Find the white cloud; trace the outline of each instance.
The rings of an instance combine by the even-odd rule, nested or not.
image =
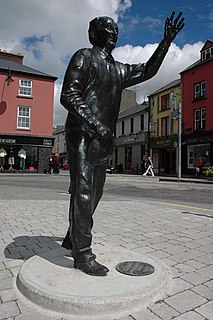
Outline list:
[[[147,100],[147,94],[155,91],[174,80],[180,78],[179,73],[192,64],[200,58],[200,50],[204,44],[202,42],[198,42],[194,44],[187,44],[182,48],[179,47],[173,42],[156,76],[149,80],[137,86],[137,102],[140,103],[145,99]],[[120,61],[124,63],[143,63],[147,62],[159,44],[148,44],[143,47],[138,46],[134,47],[130,45],[127,45],[123,47],[116,48],[113,53],[115,59]]]
[[[28,65],[39,70],[60,77],[55,86],[55,103],[54,122],[60,124],[64,122],[66,112],[60,104],[59,99],[61,88],[61,80],[64,74],[69,58],[77,49],[90,46],[87,33],[88,27],[88,22],[96,16],[106,15],[118,20],[118,14],[122,15],[132,6],[132,0],[50,0],[46,1],[40,0],[8,0],[1,3],[0,18],[0,49],[16,52],[21,52],[24,56],[24,64]],[[179,72],[191,64],[199,58],[199,51],[203,43],[199,43],[192,45],[186,45],[181,49],[173,44],[157,76],[143,84],[138,92],[139,99],[145,95],[143,93],[152,92],[163,85],[177,78]],[[127,44],[126,46],[115,49],[113,54],[118,61],[131,63],[146,62],[157,46],[157,44],[148,44],[143,47],[133,47]]]

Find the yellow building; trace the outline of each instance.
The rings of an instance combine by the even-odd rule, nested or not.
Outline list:
[[[178,145],[178,107],[181,100],[181,80],[177,79],[151,94],[149,97],[150,114],[149,119],[149,143],[150,153],[152,157],[155,168],[157,168],[158,174],[175,174],[177,171],[177,157],[178,153],[177,149]]]

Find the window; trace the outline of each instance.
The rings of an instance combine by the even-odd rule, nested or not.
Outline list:
[[[204,98],[206,97],[206,81],[202,81],[202,82],[195,84],[194,89],[194,97],[195,99]]]
[[[26,96],[32,96],[32,81],[30,80],[19,80],[19,95]]]
[[[30,107],[19,106],[18,109],[17,126],[17,128],[24,129],[30,129]]]
[[[144,129],[144,114],[140,116],[140,130],[143,131]]]
[[[124,130],[125,126],[124,125],[124,121],[122,121],[122,135],[124,135]]]
[[[161,118],[161,134],[162,136],[166,136],[170,134],[169,125],[169,117],[163,117],[165,118]]]
[[[170,108],[170,95],[168,94],[161,96],[161,111],[162,111],[166,110]]]
[[[134,133],[134,118],[131,118],[130,121],[130,133]]]
[[[206,108],[202,108],[194,110],[194,129],[197,130],[202,130],[206,129]]]
[[[210,166],[210,144],[198,144],[196,145],[189,145],[187,148],[188,160],[187,162],[188,168],[194,169],[197,165],[198,157],[201,156],[202,156],[203,160],[203,167],[206,168],[209,166]]]
[[[213,47],[212,47],[210,48],[209,48],[203,51],[202,54],[202,61],[209,59],[212,57],[213,57]]]

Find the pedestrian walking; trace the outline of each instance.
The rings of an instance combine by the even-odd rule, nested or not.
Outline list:
[[[59,174],[60,170],[59,169],[60,159],[60,155],[56,152],[54,156],[53,157],[53,173],[55,174]]]
[[[154,176],[153,167],[154,169],[153,163],[151,157],[148,157],[147,162],[146,160],[146,165],[147,169],[143,175],[143,176],[147,176],[147,174],[151,174],[151,176]]]

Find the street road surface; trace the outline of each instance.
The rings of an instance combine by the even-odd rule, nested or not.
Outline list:
[[[159,182],[158,177],[143,177],[140,175],[129,175],[107,174],[103,200],[112,199],[123,201],[132,199],[132,201],[137,200],[145,200],[157,205],[176,206],[181,206],[184,211],[192,212],[194,209],[198,213],[204,213],[213,214],[213,184],[180,183],[176,182]],[[0,175],[0,199],[47,200],[64,200],[69,199],[68,189],[69,187],[69,176],[68,172],[62,172],[61,175],[14,174]]]

